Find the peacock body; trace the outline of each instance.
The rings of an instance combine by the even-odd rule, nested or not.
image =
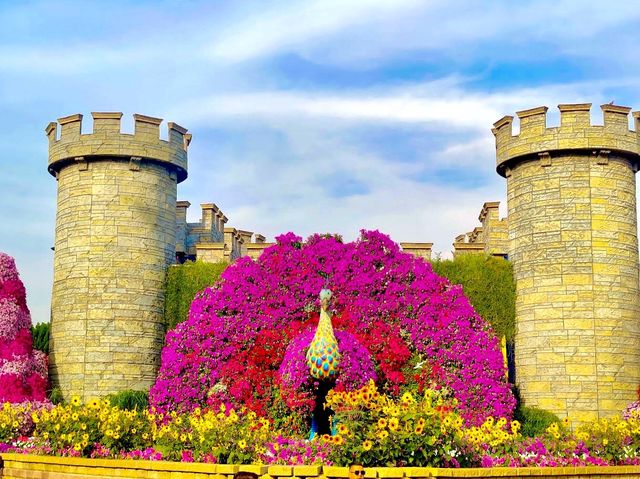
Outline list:
[[[310,373],[313,378],[322,380],[327,379],[332,379],[337,376],[341,355],[338,348],[338,344],[334,334],[330,316],[327,311],[327,307],[331,296],[331,291],[324,289],[320,293],[322,307],[321,308],[320,317],[315,334],[307,352],[306,358]]]

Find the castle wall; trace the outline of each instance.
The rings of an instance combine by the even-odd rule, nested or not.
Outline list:
[[[479,216],[482,227],[477,241],[484,244],[484,252],[489,255],[502,256],[508,255],[509,248],[508,225],[508,218],[500,219],[499,212],[499,202],[485,202]]]
[[[78,120],[77,134],[66,138],[64,124],[60,140],[55,140],[55,128],[48,128],[51,144],[50,170],[58,177],[58,191],[55,243],[50,368],[53,383],[61,388],[66,397],[77,394],[85,400],[125,389],[146,389],[154,383],[164,335],[164,281],[167,266],[175,261],[176,223],[176,185],[179,177],[187,173],[173,168],[169,156],[163,161],[123,156],[132,144],[133,135],[119,135],[119,115],[116,128],[109,131],[108,140],[112,145],[124,136],[119,156],[95,147],[95,134],[100,132],[99,114],[97,118],[93,135],[79,135],[80,125]],[[180,147],[185,148],[181,135],[170,143],[159,140],[157,126],[161,120],[152,119],[156,128],[146,131],[137,124],[135,138],[138,150]],[[74,155],[90,152],[80,157],[66,158],[64,151],[73,151]],[[180,166],[186,166],[186,153]]]
[[[605,127],[590,126],[588,105],[561,105],[561,128],[546,128],[546,108],[520,112],[521,134],[512,137],[509,117],[496,124],[495,132],[498,149],[498,171],[506,176],[509,219],[510,258],[513,262],[516,285],[516,375],[525,404],[550,410],[562,417],[570,415],[576,423],[616,415],[637,396],[635,392],[640,380],[640,316],[637,226],[635,196],[635,173],[638,160],[638,145],[626,121],[628,109],[605,105]]]
[[[424,259],[428,261],[431,261],[433,243],[402,242],[400,245],[403,251]]]
[[[499,212],[499,202],[485,202],[482,208],[478,218],[482,225],[481,227],[476,227],[470,232],[459,235],[455,238],[453,245],[454,249],[453,254],[454,257],[467,254],[483,254],[503,257],[507,257],[509,253],[508,224],[508,218],[500,219]]]

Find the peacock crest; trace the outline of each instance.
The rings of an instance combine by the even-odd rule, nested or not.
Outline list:
[[[341,355],[338,348],[338,344],[334,334],[330,316],[327,310],[332,294],[327,288],[320,291],[321,308],[320,317],[317,328],[306,355],[307,364],[312,377],[316,379],[331,379],[337,376]]]

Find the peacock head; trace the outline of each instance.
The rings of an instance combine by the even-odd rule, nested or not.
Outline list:
[[[326,310],[327,309],[332,297],[332,293],[330,289],[322,289],[320,292],[320,299],[322,308]]]

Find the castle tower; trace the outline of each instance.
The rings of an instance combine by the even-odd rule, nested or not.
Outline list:
[[[603,104],[604,126],[590,125],[590,104],[560,104],[560,127],[546,128],[546,106],[518,112],[521,133],[512,136],[512,116],[506,116],[494,124],[498,173],[507,179],[510,252],[516,278],[516,376],[525,404],[550,410],[562,417],[569,414],[575,423],[617,414],[636,397],[635,391],[640,381],[640,320],[638,251],[635,176],[640,160],[640,113],[635,112],[635,131],[629,131],[628,115],[630,108]]]
[[[169,140],[159,139],[160,119],[135,114],[135,134],[121,134],[120,128],[121,113],[93,113],[93,134],[81,134],[82,115],[71,115],[49,124],[46,130],[49,141],[48,170],[58,181],[53,284],[50,371],[53,383],[61,388],[65,396],[76,395],[86,399],[125,389],[146,389],[154,382],[164,335],[163,313],[165,270],[175,260],[176,218],[176,185],[187,177],[187,147],[191,138],[186,129],[169,122]],[[58,123],[61,127],[60,138],[56,139]]]

